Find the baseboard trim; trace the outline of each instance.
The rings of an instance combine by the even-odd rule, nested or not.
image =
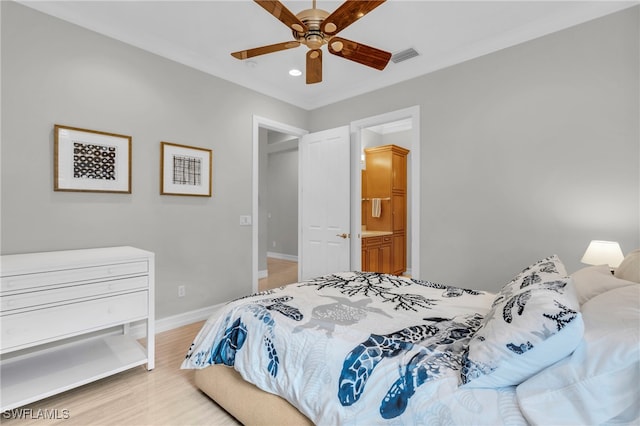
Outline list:
[[[272,252],[267,252],[267,257],[283,260],[298,262],[298,256],[296,255],[291,255],[282,253]]]
[[[155,332],[156,334],[207,319],[211,316],[216,309],[227,302],[224,302],[219,304],[208,307],[186,312],[179,314],[159,319],[155,321]],[[130,335],[136,339],[146,337],[146,325],[144,321],[134,324],[132,324],[129,330]]]

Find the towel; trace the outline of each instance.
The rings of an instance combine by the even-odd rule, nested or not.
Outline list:
[[[373,198],[371,199],[372,209],[372,217],[377,218],[381,217],[381,199],[379,198]]]

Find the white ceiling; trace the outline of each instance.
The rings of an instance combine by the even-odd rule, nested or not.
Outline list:
[[[341,32],[339,36],[394,53],[413,47],[421,56],[396,64],[390,62],[383,72],[331,55],[323,46],[323,82],[306,86],[304,77],[290,77],[287,72],[293,67],[304,70],[306,46],[252,58],[251,65],[230,56],[231,52],[291,40],[291,30],[251,0],[215,1],[42,1],[22,0],[22,4],[246,87],[307,109],[312,109],[415,77],[605,15],[639,3],[631,1],[465,1],[389,0]],[[311,8],[312,0],[282,0],[283,4],[294,13]],[[317,7],[332,13],[342,1],[317,0]]]

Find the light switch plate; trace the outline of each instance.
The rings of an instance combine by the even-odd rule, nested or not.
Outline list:
[[[240,226],[251,226],[252,222],[251,217],[250,215],[241,215],[240,218]]]

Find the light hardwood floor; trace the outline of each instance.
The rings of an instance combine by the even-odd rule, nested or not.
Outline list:
[[[298,262],[272,258],[267,258],[268,277],[259,280],[259,291],[263,291],[299,281],[298,280]]]
[[[181,370],[180,365],[190,344],[204,322],[199,322],[156,335],[156,368],[149,372],[142,366],[121,373],[40,401],[28,405],[13,412],[27,417],[22,419],[14,419],[6,412],[0,415],[0,423],[7,426],[50,425],[196,425],[240,425],[237,421],[194,386],[193,370]],[[48,415],[59,419],[43,419],[37,415]]]

